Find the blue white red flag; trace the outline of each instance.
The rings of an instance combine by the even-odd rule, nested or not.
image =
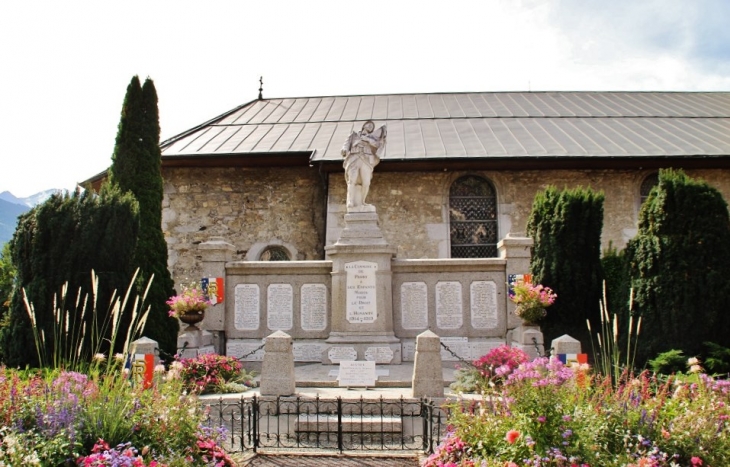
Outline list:
[[[222,277],[212,277],[208,278],[201,278],[201,287],[210,302],[214,305],[218,303],[222,303],[224,299],[224,282]]]

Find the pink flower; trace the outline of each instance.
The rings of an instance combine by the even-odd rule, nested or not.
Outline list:
[[[520,436],[521,436],[519,431],[512,429],[514,430],[510,430],[506,433],[505,440],[510,444],[514,444]]]
[[[698,457],[694,456],[691,459],[691,463],[692,467],[699,467],[703,465],[703,461]]]

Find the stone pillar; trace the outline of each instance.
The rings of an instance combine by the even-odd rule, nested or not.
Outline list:
[[[417,336],[414,366],[412,382],[412,397],[416,398],[425,397],[444,397],[444,384],[441,355],[440,350],[441,348],[439,336],[429,330],[427,330]]]
[[[543,355],[544,353],[544,337],[539,327],[535,325],[520,325],[512,331],[512,339],[511,346],[522,349],[529,357],[533,359]]]
[[[182,333],[178,335],[177,342],[177,347],[180,358],[195,358],[200,355],[218,353],[212,344],[213,343],[212,334],[206,330],[202,330],[193,326],[188,326]]]
[[[199,325],[211,334],[211,342],[217,354],[225,354],[225,311],[227,304],[232,306],[233,294],[229,294],[227,290],[226,275],[226,270],[225,266],[226,262],[232,261],[235,250],[235,246],[225,241],[223,237],[212,237],[207,241],[202,243],[197,247],[202,257],[201,265],[202,273],[201,277],[220,277],[224,278],[224,291],[225,297],[223,303],[219,303],[208,307],[206,311],[204,321]]]
[[[505,280],[512,274],[526,274],[530,272],[531,249],[535,242],[530,237],[514,237],[509,234],[497,244],[500,258],[506,259]],[[522,325],[522,320],[518,317],[514,315],[516,305],[510,301],[506,294],[504,299],[507,300],[507,329],[510,330]]]
[[[142,355],[151,354],[155,356],[154,360],[154,364],[158,365],[160,361],[159,356],[159,345],[157,341],[151,339],[146,337],[141,338],[132,342],[130,346],[130,353],[134,361],[135,355],[142,354]]]
[[[386,360],[375,363],[401,364],[401,341],[394,335],[392,301],[392,276],[391,263],[397,249],[387,244],[379,228],[377,212],[350,212],[345,215],[345,228],[336,244],[324,248],[332,261],[332,311],[330,335],[326,342],[330,346],[323,356],[323,363],[328,364],[334,363],[329,357],[329,349],[336,347],[355,350],[358,360],[365,360],[366,355],[379,355]]]
[[[554,356],[561,354],[581,354],[582,350],[580,341],[566,334],[557,338],[552,341],[551,346],[551,355]]]
[[[260,381],[260,394],[263,396],[290,396],[296,393],[295,383],[293,345],[292,338],[287,334],[281,331],[277,331],[267,337],[265,343],[262,370]]]

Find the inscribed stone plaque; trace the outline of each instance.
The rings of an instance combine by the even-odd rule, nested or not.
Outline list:
[[[344,361],[352,361],[357,359],[357,351],[352,347],[331,347],[328,352],[328,357],[332,363],[338,363]]]
[[[327,287],[323,284],[305,284],[301,286],[300,303],[301,327],[303,331],[322,331],[326,329],[327,323]]]
[[[375,361],[342,361],[340,364],[340,369],[338,377],[340,387],[371,387],[375,386],[376,374]]]
[[[227,356],[239,359],[260,347],[263,342],[259,343],[233,342],[228,341],[226,345],[226,354]],[[265,352],[263,348],[250,355],[245,358],[245,361],[263,361],[263,359]]]
[[[290,330],[293,325],[293,290],[291,284],[270,284],[267,289],[267,325],[270,330]]]
[[[498,347],[504,343],[499,342],[489,341],[474,341],[469,343],[469,347],[470,345],[472,359],[476,360],[477,359],[485,355],[493,349]]]
[[[260,290],[258,284],[238,284],[235,288],[234,325],[236,330],[243,331],[249,331],[258,330],[260,319]]]
[[[401,286],[401,319],[403,329],[415,330],[426,329],[428,326],[428,309],[427,286],[425,282],[404,282]]]
[[[436,323],[438,328],[443,329],[457,329],[462,327],[463,323],[462,298],[461,282],[451,281],[446,282],[438,282],[436,285]]]
[[[376,321],[377,315],[376,288],[376,279],[377,263],[364,261],[345,263],[345,270],[347,275],[346,314],[347,321],[351,323],[372,323]]]
[[[494,329],[498,326],[496,284],[492,281],[473,281],[470,286],[471,308],[471,325],[476,329]]]
[[[369,361],[373,361],[376,363],[384,364],[388,364],[392,361],[393,357],[393,351],[390,347],[380,346],[378,347],[367,347],[365,351],[365,359]]]
[[[402,361],[415,361],[415,355],[416,341],[402,341]]]
[[[442,344],[448,347],[456,356],[453,355],[444,348],[441,348],[441,355],[442,361],[458,361],[461,359],[472,361],[471,350],[467,337],[442,337],[440,340]]]
[[[301,343],[293,342],[293,349],[294,361],[299,362],[322,362],[322,353],[328,345],[321,343]]]

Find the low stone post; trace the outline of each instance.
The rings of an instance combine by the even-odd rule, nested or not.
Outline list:
[[[412,379],[412,397],[444,397],[444,384],[441,355],[440,350],[440,337],[428,329],[417,336],[413,376]]]
[[[158,365],[160,361],[159,356],[159,346],[158,342],[154,340],[147,337],[141,337],[141,338],[132,342],[130,346],[130,353],[133,360],[136,359],[136,355],[147,355],[151,354],[154,355],[154,364]]]
[[[511,346],[522,350],[532,359],[542,356],[544,353],[544,337],[539,326],[529,325],[521,325],[513,330]]]
[[[281,331],[277,331],[267,337],[265,343],[261,377],[260,382],[260,394],[263,396],[287,396],[295,394],[296,389],[295,386],[293,343],[291,336]]]
[[[557,338],[552,341],[551,346],[552,351],[551,355],[554,356],[562,354],[573,354],[577,355],[582,353],[581,343],[576,339],[566,334]]]

